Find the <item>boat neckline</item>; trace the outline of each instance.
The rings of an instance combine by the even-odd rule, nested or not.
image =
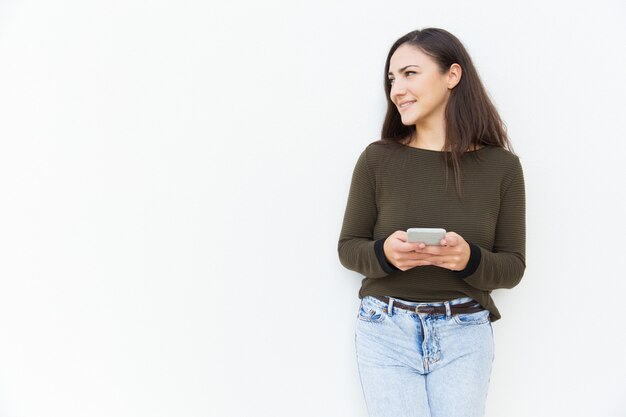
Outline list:
[[[451,151],[440,151],[422,148],[414,147],[409,145],[401,144],[403,147],[412,149],[417,151],[434,153],[436,154],[451,153]],[[480,148],[471,151],[467,151],[463,153],[472,153],[479,152],[489,147],[490,146],[484,146]]]

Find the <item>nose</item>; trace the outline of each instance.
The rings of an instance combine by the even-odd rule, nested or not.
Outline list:
[[[390,93],[390,97],[394,103],[397,103],[398,99],[406,94],[406,88],[397,80],[395,80],[393,84],[391,86]]]

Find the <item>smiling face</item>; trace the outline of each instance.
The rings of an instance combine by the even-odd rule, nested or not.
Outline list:
[[[442,123],[445,109],[451,90],[460,80],[460,66],[454,63],[444,75],[440,73],[438,65],[431,57],[415,47],[408,44],[404,44],[397,48],[390,59],[389,72],[388,76],[391,84],[390,99],[396,106],[401,116],[403,125],[429,126]]]

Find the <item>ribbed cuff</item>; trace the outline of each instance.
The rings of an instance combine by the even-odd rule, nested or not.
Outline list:
[[[384,248],[383,248],[386,238],[378,239],[374,244],[374,248],[376,256],[383,270],[388,274],[401,270],[388,262],[384,253]]]
[[[459,278],[464,279],[470,276],[475,272],[479,265],[481,260],[481,251],[479,247],[471,242],[467,242],[470,248],[470,257],[467,265],[464,270],[456,271],[451,271]]]

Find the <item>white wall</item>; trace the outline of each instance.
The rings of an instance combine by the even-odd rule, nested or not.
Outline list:
[[[527,270],[519,287],[493,293],[503,318],[495,324],[496,354],[487,407],[487,416],[626,416],[626,369],[623,313],[626,300],[624,150],[626,5],[619,1],[570,2],[495,2],[355,1],[342,3],[281,1],[220,3],[163,0],[83,1],[2,0],[0,6],[0,414],[5,417],[56,416],[366,416],[354,355],[354,327],[361,276],[340,266],[336,249],[352,171],[360,150],[379,136],[384,111],[383,70],[386,54],[393,41],[410,30],[434,26],[449,30],[464,42],[505,122],[525,171],[527,194]]]

